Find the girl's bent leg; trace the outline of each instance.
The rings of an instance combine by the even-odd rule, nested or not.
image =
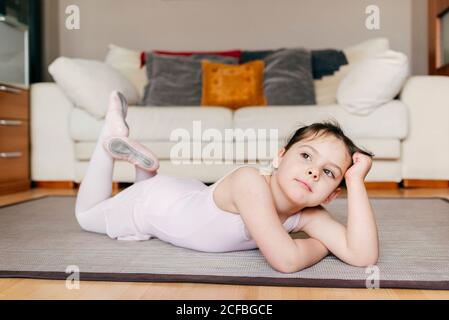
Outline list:
[[[93,154],[88,166],[86,174],[80,186],[77,197],[75,211],[77,220],[82,228],[88,231],[106,233],[106,221],[104,211],[101,209],[105,201],[111,197],[112,193],[112,178],[113,174],[114,160],[103,147],[104,139],[112,135],[127,137],[129,134],[129,128],[125,120],[127,112],[127,104],[123,95],[117,92],[112,92],[109,99],[109,105],[107,110],[103,127],[99,137]]]
[[[90,161],[84,178],[80,186],[78,193],[76,205],[76,212],[86,211],[102,201],[111,197],[112,193],[112,179],[114,163],[114,159],[104,150],[102,143],[105,136],[108,134],[105,125],[103,128]]]
[[[88,166],[86,174],[80,186],[77,197],[75,212],[79,223],[82,228],[88,231],[106,233],[106,223],[103,211],[100,208],[99,204],[103,201],[111,197],[112,193],[112,180],[114,160],[104,149],[102,145],[104,138],[109,134],[105,125],[103,128]]]

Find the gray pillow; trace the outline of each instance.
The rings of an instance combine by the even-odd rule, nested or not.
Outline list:
[[[298,47],[293,49],[284,49],[278,50],[267,56],[263,59],[265,63],[264,80],[264,85],[265,95],[267,99],[268,106],[273,105],[316,105],[312,69],[312,61],[310,51]]]
[[[149,82],[145,89],[143,105],[152,106],[200,106],[202,93],[202,69],[201,60],[206,59],[214,62],[232,64],[238,64],[238,58],[210,55],[174,56],[151,53],[147,53],[147,62],[148,78]]]

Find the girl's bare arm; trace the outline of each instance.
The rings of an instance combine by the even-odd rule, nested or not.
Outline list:
[[[357,153],[354,156],[354,164],[347,172],[345,176],[348,193],[348,218],[347,227],[334,220],[323,207],[311,208],[302,215],[303,223],[302,229],[310,236],[319,240],[334,254],[339,258],[349,264],[361,267],[376,264],[379,256],[378,233],[374,214],[370,204],[364,184],[364,179],[371,166],[371,159],[367,156]]]
[[[368,195],[364,184],[364,180],[372,165],[372,160],[369,156],[356,152],[353,156],[353,164],[346,173],[345,177],[348,195],[348,209],[347,238],[348,246],[351,251],[356,253],[359,258],[372,264],[377,262],[379,253],[378,236],[377,227],[373,210],[369,201]]]
[[[308,210],[302,216],[304,225],[301,230],[305,232],[311,237],[318,240],[322,243],[336,256],[343,261],[353,266],[364,267],[375,264],[378,258],[377,241],[371,242],[373,230],[369,230],[372,226],[371,222],[367,221],[366,216],[362,216],[357,212],[348,213],[348,226],[346,227],[332,218],[330,214],[323,208],[316,208]],[[354,228],[358,228],[356,236],[349,237]],[[357,218],[355,215],[359,215]]]
[[[252,237],[258,245],[259,249],[270,265],[275,269],[281,272],[288,273],[298,271],[304,263],[303,256],[296,243],[286,231],[283,226],[277,214],[269,187],[256,168],[245,167],[238,170],[231,176],[231,184],[233,201]]]
[[[294,240],[297,246],[300,256],[301,254],[301,259],[302,263],[299,267],[300,270],[307,268],[317,263],[327,256],[329,253],[329,249],[318,240],[313,238],[309,238],[307,239],[296,239]]]

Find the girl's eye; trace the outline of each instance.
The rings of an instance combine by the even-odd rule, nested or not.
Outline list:
[[[305,159],[310,159],[310,155],[306,153],[301,153],[301,156]]]
[[[322,170],[326,173],[325,174],[333,178],[335,178],[335,176],[332,171],[331,171],[327,169]]]

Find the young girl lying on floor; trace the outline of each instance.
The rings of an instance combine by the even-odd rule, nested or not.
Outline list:
[[[236,168],[209,187],[194,178],[177,177],[156,173],[159,166],[158,159],[144,146],[127,138],[130,131],[126,122],[127,104],[122,94],[113,92],[104,125],[85,177],[80,186],[76,203],[76,217],[81,227],[87,231],[101,233],[118,240],[146,240],[157,238],[177,246],[208,252],[225,252],[258,248],[271,266],[278,271],[286,273],[295,272],[315,264],[331,252],[337,257],[348,264],[361,267],[375,264],[378,259],[378,237],[375,219],[363,181],[372,165],[372,155],[356,147],[335,123],[318,123],[298,129],[285,147],[280,150],[272,165],[274,169],[271,175],[262,174],[257,168],[247,165]],[[127,160],[135,165],[136,179],[134,184],[112,197],[112,179],[114,159]],[[346,227],[335,221],[321,204],[327,204],[339,195],[343,177],[347,186],[348,206],[348,219]],[[302,231],[309,235],[309,239],[292,239],[288,233]]]

